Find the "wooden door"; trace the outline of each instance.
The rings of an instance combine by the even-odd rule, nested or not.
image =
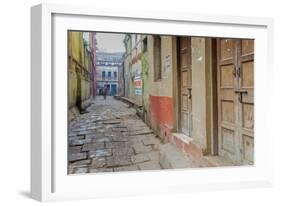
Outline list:
[[[179,51],[180,55],[179,59],[180,63],[180,87],[181,107],[180,124],[181,132],[190,137],[191,137],[192,133],[192,79],[191,58],[191,38],[189,37],[182,37],[181,36],[180,41]]]
[[[218,39],[218,118],[219,150],[219,154],[227,157],[237,164],[247,163],[248,164],[253,162],[253,130],[254,126],[253,105],[254,107],[253,94],[254,87],[253,82],[253,67],[254,59],[253,40],[222,39]]]

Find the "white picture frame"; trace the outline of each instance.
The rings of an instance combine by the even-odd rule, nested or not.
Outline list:
[[[270,187],[273,183],[273,135],[270,130],[268,109],[272,103],[270,95],[267,91],[273,88],[271,80],[274,76],[272,59],[273,43],[273,20],[268,18],[223,16],[219,15],[209,15],[172,12],[168,14],[159,12],[131,10],[126,10],[106,8],[49,4],[41,4],[31,8],[32,71],[31,106],[32,110],[31,149],[31,197],[37,200],[43,201],[79,199],[128,195],[204,191],[259,187]],[[156,171],[114,173],[67,176],[67,138],[66,134],[67,120],[67,81],[66,77],[67,51],[67,37],[66,32],[71,29],[78,30],[122,32],[160,34],[170,34],[198,36],[255,38],[255,117],[255,140],[255,166],[249,167],[206,168]],[[268,86],[266,88],[262,86],[261,81]],[[263,98],[263,94],[267,94],[268,98]]]

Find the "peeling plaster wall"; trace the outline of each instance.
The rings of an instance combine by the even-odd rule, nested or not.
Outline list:
[[[155,81],[154,80],[154,70],[153,66],[154,64],[153,49],[154,51],[153,44],[153,36],[150,35],[148,39],[148,47],[149,55],[148,53],[149,70],[149,79],[151,87],[150,90],[150,94],[154,96],[164,96],[171,97],[173,96],[172,89],[172,71],[173,67],[172,62],[172,37],[170,36],[161,36],[161,80]]]
[[[152,128],[159,135],[163,138],[170,133],[174,126],[174,115],[173,86],[173,70],[176,69],[174,64],[172,52],[173,46],[173,37],[169,36],[161,36],[161,79],[156,81],[154,79],[154,55],[153,50],[154,40],[153,36],[148,36],[148,62],[149,68],[148,73],[149,91],[150,89],[149,98],[149,120]]]

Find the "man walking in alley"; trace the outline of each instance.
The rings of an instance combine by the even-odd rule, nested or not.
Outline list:
[[[108,89],[107,85],[104,85],[103,92],[103,96],[105,101],[106,100],[106,96],[108,91]]]

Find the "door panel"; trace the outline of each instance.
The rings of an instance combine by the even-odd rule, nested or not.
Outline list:
[[[249,62],[242,63],[242,69],[241,67],[242,71],[241,78],[242,88],[253,88],[254,84],[254,77],[253,79],[254,71],[254,65],[253,67],[254,62],[253,61],[249,61]]]
[[[236,61],[235,54],[236,50],[235,48],[236,42],[232,39],[218,39],[218,58],[219,56],[218,63],[218,108],[219,116],[218,114],[219,126],[218,130],[219,136],[219,154],[227,157],[237,163],[238,154],[239,150],[239,141],[237,137],[237,131],[236,127],[237,117],[237,101],[234,96],[234,91],[237,86],[238,82],[236,78]]]
[[[217,39],[218,56],[218,117],[219,151],[219,155],[226,156],[238,164],[253,164],[254,140],[254,62],[254,40]]]
[[[235,41],[231,39],[221,39],[220,42],[220,60],[223,61],[229,59],[233,59],[234,55],[234,45]]]
[[[222,142],[223,150],[228,152],[229,153],[233,155],[235,154],[235,131],[231,129],[222,127]]]
[[[254,52],[254,40],[241,40],[242,42],[242,55],[251,54]]]
[[[244,162],[252,163],[254,160],[254,140],[251,136],[243,135],[243,156]]]
[[[234,69],[233,63],[229,65],[223,66],[222,64],[220,71],[221,69],[220,81],[221,79],[221,88],[228,88],[233,89],[234,85],[234,79],[232,74]]]
[[[222,113],[221,113],[222,115],[221,120],[225,122],[234,123],[234,106],[233,101],[223,101],[221,103]]]
[[[252,130],[254,129],[254,108],[253,104],[243,103],[242,114],[242,124],[243,128],[249,129]]]
[[[241,109],[239,110],[241,119],[241,125],[240,135],[242,138],[241,142],[242,142],[241,150],[242,154],[242,163],[247,164],[252,164],[254,160],[254,101],[254,40],[240,40],[238,46],[238,56],[239,56],[238,60],[239,68],[241,68],[241,75],[239,71],[238,76],[240,81],[239,86],[242,90],[246,91],[243,95],[240,103]]]
[[[191,136],[192,128],[192,96],[192,80],[191,59],[191,44],[190,37],[182,37],[179,39],[180,43],[179,49],[180,55],[180,77],[181,75],[180,83],[181,93],[180,91],[181,99],[181,111],[180,126],[181,130],[185,135],[190,136]]]

